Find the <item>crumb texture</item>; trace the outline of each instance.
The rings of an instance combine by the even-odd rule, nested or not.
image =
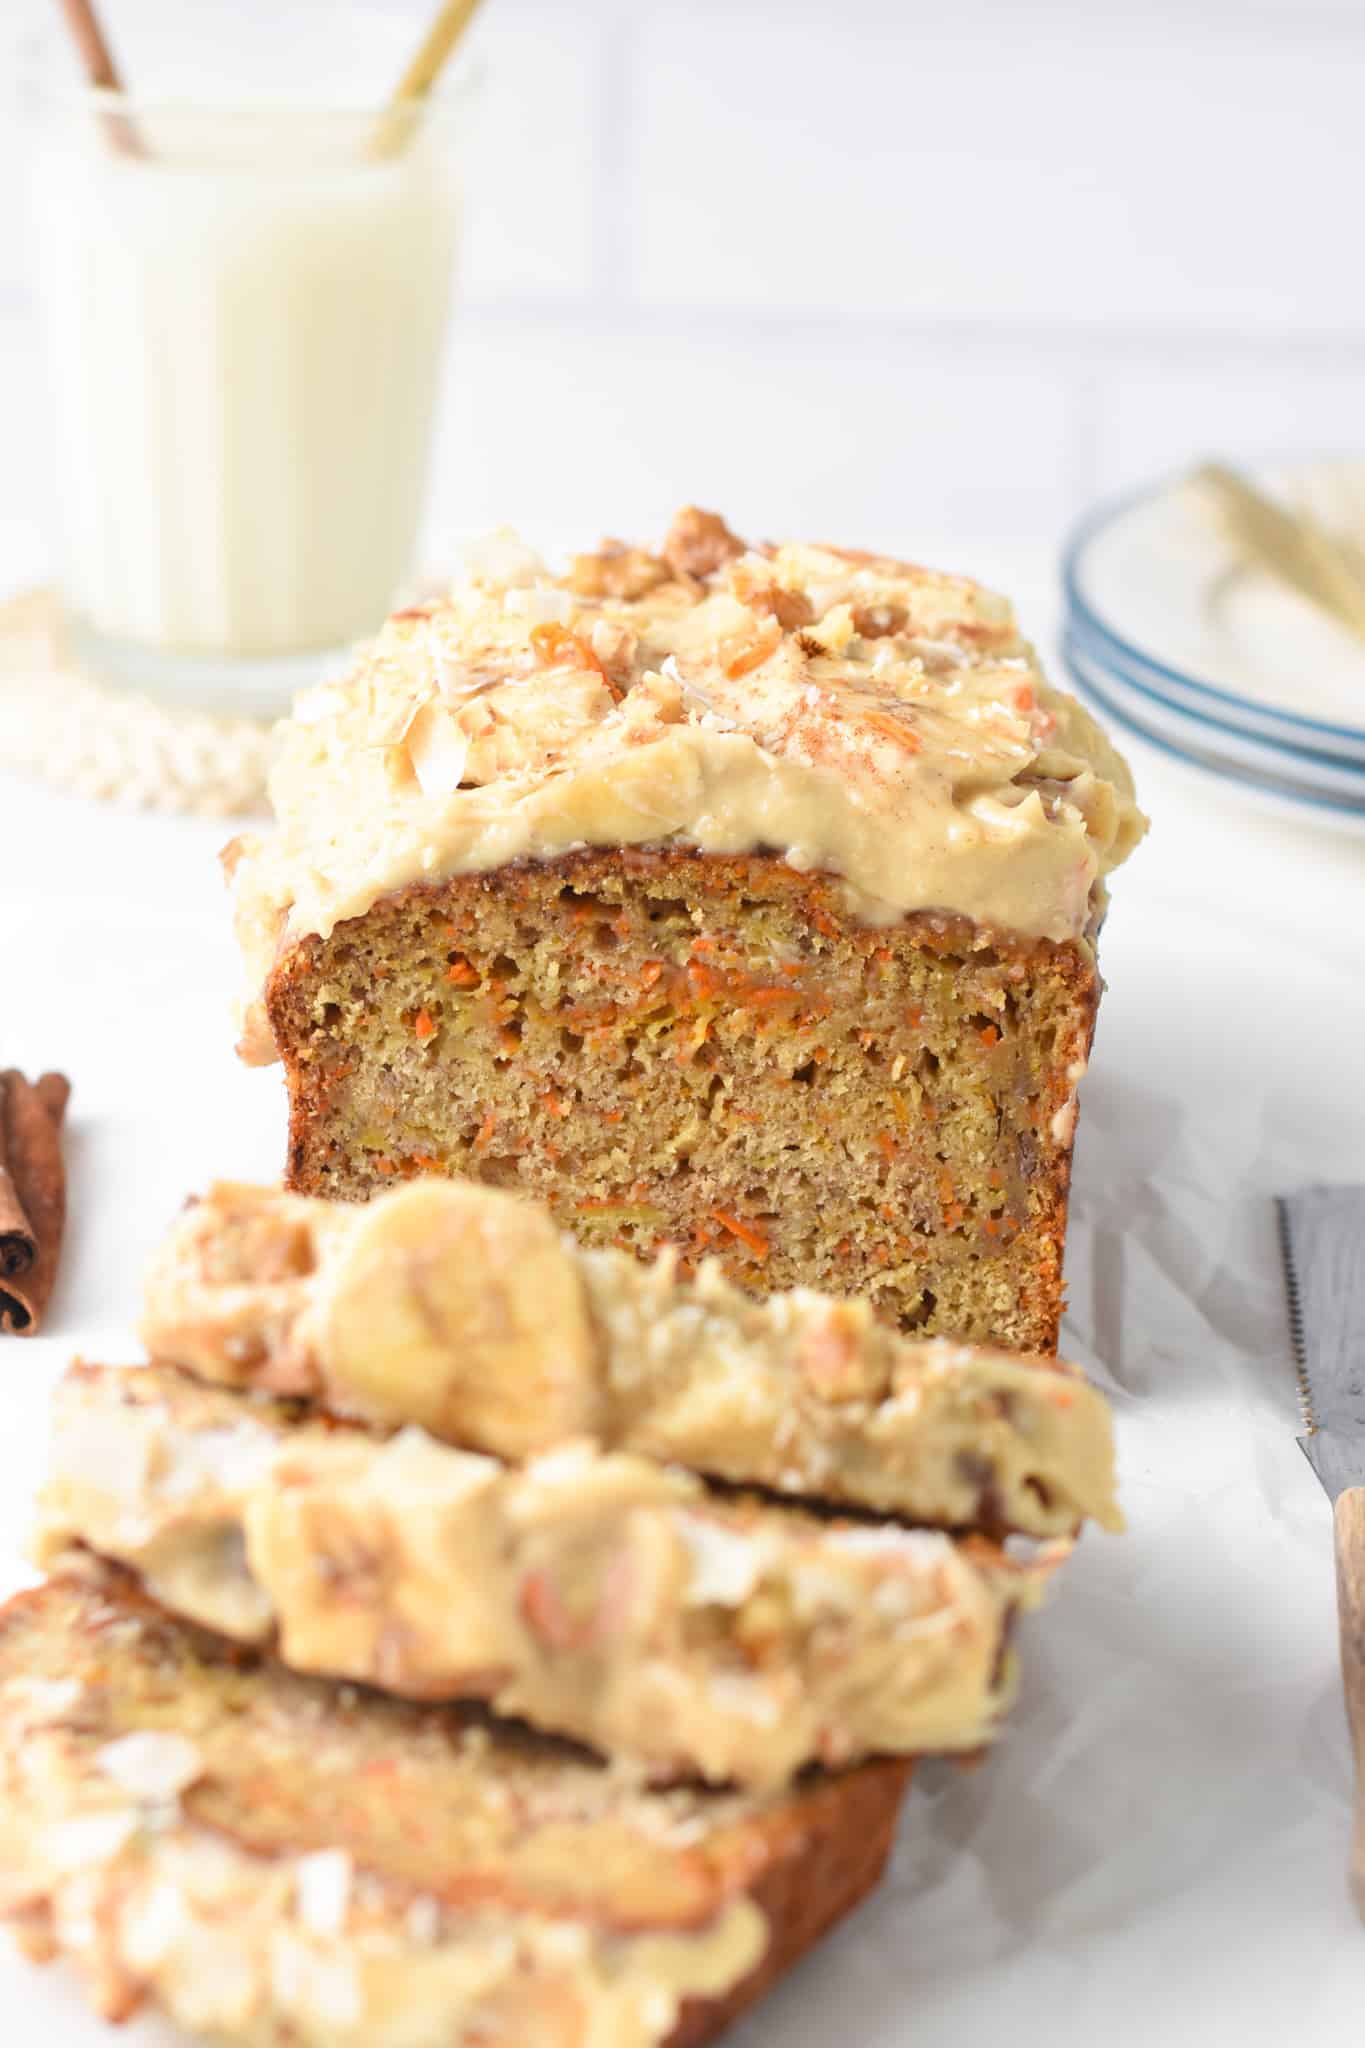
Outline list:
[[[1099,984],[1088,947],[1006,937],[960,920],[922,914],[877,931],[848,918],[831,884],[771,858],[628,851],[577,856],[401,890],[323,938],[304,937],[281,954],[266,991],[274,1038],[284,1057],[292,1107],[288,1181],[300,1192],[358,1198],[417,1173],[460,1174],[539,1197],[582,1243],[648,1254],[672,1245],[688,1269],[710,1253],[751,1293],[804,1286],[863,1297],[902,1330],[1055,1351],[1076,1088],[1088,1054]]]

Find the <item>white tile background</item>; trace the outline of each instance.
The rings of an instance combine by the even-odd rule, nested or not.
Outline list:
[[[553,534],[654,526],[683,495],[724,504],[739,522],[912,547],[1055,535],[1093,493],[1205,452],[1303,449],[1365,443],[1365,280],[1356,227],[1365,177],[1365,3],[1343,0],[785,0],[489,0],[476,33],[488,76],[470,156],[467,254],[432,499],[433,534],[512,517]],[[35,409],[17,190],[23,131],[7,110],[0,124],[0,567],[41,558],[42,419]],[[168,0],[103,0],[130,61],[178,13]],[[0,52],[11,53],[51,0],[0,0]],[[265,19],[336,20],[322,0],[237,0]],[[423,8],[394,0],[384,11],[398,62]]]

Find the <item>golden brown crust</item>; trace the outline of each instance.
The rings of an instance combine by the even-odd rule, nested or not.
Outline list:
[[[788,1851],[772,1859],[749,1893],[769,1923],[769,1945],[762,1959],[749,1976],[724,1997],[686,2002],[667,2048],[703,2048],[769,1990],[879,1883],[891,1851],[902,1786],[895,1790],[860,1774],[830,1788],[806,1810],[799,1836],[792,1838]]]
[[[847,1071],[872,1099],[863,1106],[867,1163],[861,1184],[849,1168],[842,1198],[818,1159],[806,1158],[805,1196],[825,1226],[843,1202],[851,1247],[825,1269],[780,1216],[760,1261],[747,1240],[711,1226],[710,1215],[734,1216],[720,1197],[687,1220],[708,1235],[699,1239],[681,1226],[686,1195],[671,1174],[636,1149],[630,1173],[668,1220],[654,1240],[627,1229],[627,1248],[641,1252],[671,1240],[687,1258],[715,1251],[737,1282],[758,1293],[803,1282],[866,1295],[904,1327],[1047,1352],[1056,1351],[1076,1088],[1088,1054],[1101,984],[1088,945],[1022,939],[934,913],[917,913],[884,930],[850,921],[833,877],[799,873],[772,855],[707,856],[675,848],[582,853],[398,891],[324,940],[308,936],[286,947],[268,980],[266,1005],[285,1068],[291,1106],[287,1185],[305,1194],[363,1196],[397,1172],[458,1171],[537,1193],[587,1243],[604,1241],[580,1195],[598,1196],[605,1154],[628,1138],[636,1114],[597,1096],[576,1135],[571,1169],[555,1158],[559,1129],[525,1139],[515,1160],[483,1148],[478,1117],[462,1132],[404,1133],[404,1071],[388,1062],[385,1113],[397,1109],[394,1146],[366,1153],[345,1132],[359,1093],[375,1098],[374,1050],[339,1024],[335,995],[387,950],[396,958],[414,922],[461,935],[483,921],[545,931],[555,896],[603,906],[636,939],[646,898],[684,907],[692,940],[718,931],[741,951],[753,911],[803,934],[809,966],[920,989],[931,982],[942,1005],[956,999],[983,1036],[940,1072],[940,1055],[903,1020]],[[875,1094],[906,1061],[929,1061],[935,1074],[909,1101],[909,1124],[893,1133],[902,1156],[885,1168],[876,1157]],[[752,1042],[738,1049],[746,1088],[757,1078],[787,1087],[779,1020],[756,1068]],[[577,1070],[573,1052],[536,1074],[537,1085],[569,1091]],[[1036,1023],[1002,1045],[1011,1005],[1023,999]],[[711,1129],[688,1160],[694,1186],[718,1186],[705,1178]],[[809,1129],[791,1113],[790,1152],[809,1154]],[[583,953],[583,939],[564,929],[554,936],[565,961]],[[971,1114],[974,1132],[951,1154],[959,1109]],[[946,1168],[948,1177],[937,1225],[925,1208]],[[1000,1175],[1003,1209],[990,1213],[984,1182]],[[833,1022],[847,1039],[859,1019],[837,1012]],[[994,1100],[998,1109],[994,1139],[981,1137]],[[726,1046],[710,1059],[724,1086]],[[369,984],[372,1004],[384,1003],[384,981]],[[456,999],[437,979],[432,1001]],[[957,1177],[974,1177],[967,1201]]]

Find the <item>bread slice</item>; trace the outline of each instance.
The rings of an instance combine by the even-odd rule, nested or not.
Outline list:
[[[244,1642],[277,1645],[290,1667],[368,1682],[414,1698],[475,1698],[666,1777],[695,1773],[715,1782],[779,1785],[813,1760],[839,1765],[869,1754],[974,1750],[994,1734],[1015,1686],[1006,1635],[1015,1612],[1036,1602],[1064,1543],[1024,1563],[982,1539],[819,1519],[791,1508],[714,1494],[688,1473],[579,1441],[517,1468],[439,1444],[415,1427],[387,1439],[282,1404],[203,1385],[168,1367],[108,1368],[76,1367],[58,1391],[50,1477],[42,1497],[39,1558],[50,1564],[76,1543],[128,1565],[168,1608]]]
[[[940,1340],[911,1341],[876,1320],[867,1302],[838,1301],[803,1288],[756,1301],[733,1285],[711,1259],[689,1281],[671,1251],[644,1265],[617,1249],[584,1251],[535,1204],[473,1183],[430,1178],[384,1192],[362,1207],[221,1182],[181,1214],[148,1269],[142,1334],[150,1354],[220,1383],[318,1399],[334,1411],[387,1427],[416,1422],[441,1439],[516,1460],[584,1432],[613,1447],[676,1461],[721,1479],[878,1511],[919,1524],[1052,1536],[1070,1533],[1085,1516],[1118,1527],[1111,1424],[1104,1399],[1073,1367]]]
[[[0,1613],[0,1905],[36,1958],[62,1953],[77,1965],[95,2008],[117,2021],[148,2002],[190,2030],[261,2048],[699,2048],[875,1884],[888,1851],[908,1767],[880,1762],[840,1776],[816,1774],[778,1796],[646,1790],[573,1750],[451,1709],[420,1708],[298,1677],[160,1613],[120,1573],[94,1568],[15,1597]]]

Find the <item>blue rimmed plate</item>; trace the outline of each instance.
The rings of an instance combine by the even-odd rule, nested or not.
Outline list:
[[[1231,549],[1204,494],[1187,479],[1178,477],[1103,505],[1081,523],[1064,552],[1063,577],[1071,622],[1130,683],[1221,729],[1365,767],[1365,646],[1273,578],[1241,564]],[[1249,473],[1266,488],[1306,504],[1330,522],[1365,529],[1365,459],[1254,467]]]
[[[1177,712],[1129,686],[1100,664],[1072,629],[1063,640],[1064,660],[1078,689],[1106,721],[1134,732],[1160,751],[1238,786],[1243,793],[1283,816],[1319,824],[1365,838],[1365,779],[1358,776],[1343,791],[1303,777],[1301,757],[1272,747],[1252,749],[1250,742],[1228,741],[1204,720]]]
[[[1147,684],[1145,670],[1112,654],[1111,644],[1073,614],[1066,627],[1068,662],[1089,688],[1097,687],[1147,731],[1230,764],[1294,782],[1304,788],[1351,802],[1365,802],[1365,765],[1321,750],[1282,742],[1248,730],[1223,717],[1211,718]]]

